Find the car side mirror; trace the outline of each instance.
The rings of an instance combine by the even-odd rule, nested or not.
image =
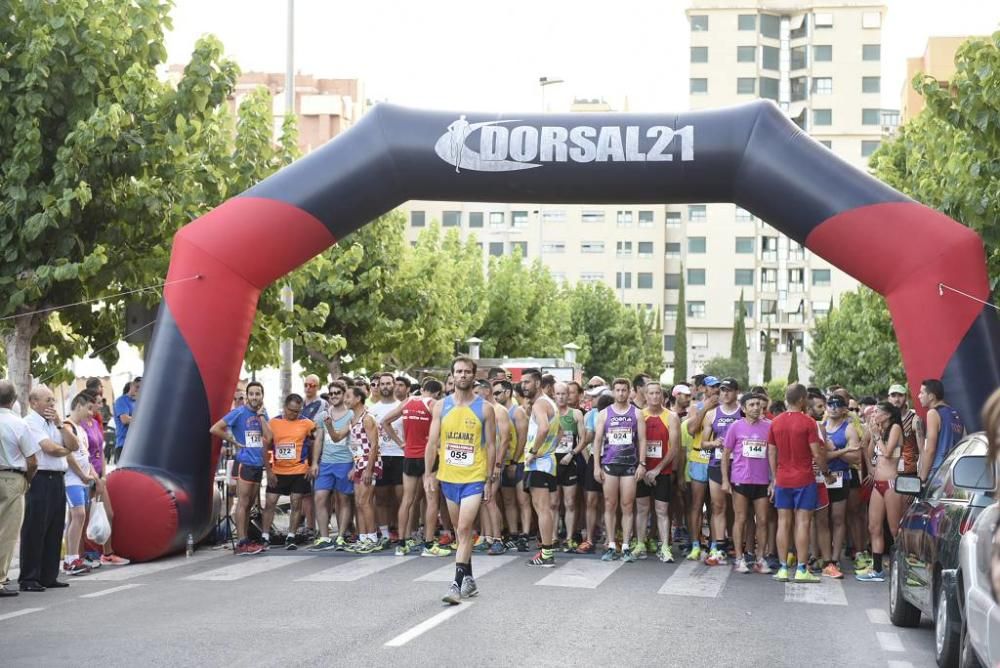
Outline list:
[[[995,486],[993,471],[993,467],[988,467],[985,455],[965,455],[956,461],[952,470],[952,480],[955,486],[970,490],[990,492]]]
[[[895,492],[899,494],[903,494],[916,497],[920,495],[923,485],[919,476],[911,474],[899,474],[895,481]]]

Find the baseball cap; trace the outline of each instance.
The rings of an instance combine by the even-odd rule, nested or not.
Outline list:
[[[590,389],[601,387],[607,385],[606,381],[602,377],[594,375],[588,380],[586,385]]]
[[[838,395],[831,395],[826,398],[826,403],[829,408],[847,408],[848,405],[846,400],[842,397]]]
[[[723,378],[720,384],[721,389],[725,389],[737,391],[739,390],[739,384],[737,380],[731,377]]]
[[[600,385],[595,387],[591,387],[585,391],[585,395],[589,397],[598,397],[606,391],[610,391],[606,385]]]
[[[889,387],[888,394],[892,395],[893,394],[898,394],[907,395],[907,390],[903,385],[899,384],[894,384]]]
[[[687,385],[683,384],[679,384],[675,385],[672,391],[672,396],[676,397],[680,394],[692,395],[691,389]]]
[[[711,387],[715,387],[721,384],[720,383],[719,379],[714,376],[706,376],[703,381],[705,386]]]

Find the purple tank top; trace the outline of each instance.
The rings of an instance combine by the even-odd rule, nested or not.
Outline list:
[[[638,417],[635,406],[630,406],[624,414],[618,414],[613,409],[613,405],[606,408],[605,419],[604,449],[601,459],[602,465],[620,465],[633,466],[637,465]]]
[[[742,409],[738,407],[734,413],[728,414],[724,413],[721,405],[716,408],[716,413],[712,425],[712,429],[715,435],[720,441],[725,439],[729,426],[743,418]],[[709,466],[721,466],[721,447],[713,449]]]
[[[88,438],[88,451],[90,462],[96,473],[100,476],[104,475],[102,452],[104,444],[104,437],[100,425],[96,419],[90,417],[89,421],[85,421],[83,426]]]

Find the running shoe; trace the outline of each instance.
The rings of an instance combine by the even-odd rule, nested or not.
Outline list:
[[[473,548],[473,552],[478,553],[486,553],[490,548],[490,544],[484,538],[480,537],[480,539],[474,544]]]
[[[90,573],[92,569],[84,564],[83,559],[78,558],[70,562],[63,562],[63,572],[68,575],[77,576]]]
[[[637,557],[630,548],[627,547],[622,550],[622,559],[623,563],[632,563],[636,561]]]
[[[442,597],[442,602],[452,605],[457,605],[461,603],[461,589],[456,583],[452,582],[446,595]]]
[[[795,554],[789,552],[786,556],[786,564],[790,570],[796,568],[797,564],[797,558]]]
[[[788,566],[779,566],[777,572],[773,575],[773,579],[779,582],[789,582]]]
[[[688,543],[690,540],[690,536],[686,528],[682,526],[680,527],[675,527],[673,531],[673,542],[679,544]]]
[[[496,539],[489,548],[487,555],[501,555],[506,552],[506,548],[501,540]]]
[[[794,583],[802,584],[809,583],[820,583],[821,578],[812,573],[807,569],[797,568],[793,580]]]
[[[766,560],[766,558],[762,558],[755,563],[753,569],[755,573],[762,574],[771,574],[773,571],[770,566]]]
[[[884,582],[885,580],[884,573],[872,570],[868,570],[862,573],[856,574],[856,580],[862,582]]]
[[[93,570],[100,568],[102,564],[101,559],[98,557],[84,556],[82,559],[84,564],[89,567]]]
[[[527,552],[528,548],[527,541],[528,541],[527,536],[522,534],[517,537],[516,542],[516,548],[518,552]]]
[[[773,553],[765,555],[764,560],[770,571],[777,571],[780,567],[780,562],[776,554]]]
[[[664,563],[674,563],[674,557],[670,547],[667,543],[663,543],[657,552],[657,555],[660,561]]]
[[[335,551],[344,551],[348,545],[348,541],[342,536],[338,536],[335,542]]]
[[[437,542],[440,546],[445,547],[451,545],[454,541],[452,534],[447,532],[443,532]]]
[[[540,549],[533,558],[527,562],[530,565],[539,566],[549,568],[554,567],[555,564],[553,556],[545,557]]]
[[[507,550],[516,550],[518,546],[517,541],[511,535],[504,541],[504,545]]]
[[[811,573],[818,576],[822,574],[824,569],[821,560],[814,557],[809,559],[807,567],[807,570]]]
[[[602,561],[608,561],[617,560],[618,556],[615,549],[609,546],[604,553],[601,558]]]
[[[588,540],[583,540],[577,547],[575,551],[576,554],[595,554],[595,545]]]
[[[843,579],[844,575],[836,563],[829,563],[822,571],[822,576],[828,577],[834,579]]]
[[[425,546],[421,554],[422,557],[450,557],[453,551],[436,543],[429,547]]]
[[[390,529],[389,536],[389,540],[392,542],[400,542],[400,537],[398,532],[394,529]]]
[[[395,551],[395,556],[406,556],[410,550],[407,544],[401,543],[396,546]]]
[[[312,545],[307,548],[308,551],[324,551],[333,549],[335,546],[333,540],[328,537],[323,537],[321,536],[314,541]]]
[[[105,554],[100,556],[100,562],[104,565],[109,565],[122,566],[130,564],[130,560],[119,556],[113,553],[109,554]]]
[[[686,559],[692,561],[700,561],[701,556],[702,552],[701,549],[700,544],[695,544],[687,555]]]
[[[284,549],[291,551],[297,550],[298,548],[295,541],[296,541],[295,536],[291,534],[286,536],[284,544]]]
[[[744,558],[740,558],[736,561],[735,568],[736,572],[743,574],[747,574],[751,572],[750,568],[747,566],[747,562]]]
[[[636,547],[634,552],[630,550],[630,554],[634,557],[633,559],[648,559],[647,545],[643,542],[639,542]],[[655,547],[653,551],[655,554]]]
[[[389,537],[383,535],[375,544],[377,547],[377,551],[381,551],[390,548],[391,544]]]
[[[854,568],[855,572],[860,572],[866,570],[871,564],[872,560],[870,555],[867,551],[857,552],[854,561]]]
[[[477,585],[474,579],[471,575],[466,575],[463,580],[460,590],[461,598],[471,598],[477,596],[479,592]]]
[[[574,553],[577,549],[580,543],[570,538],[565,541],[563,549],[563,553]]]
[[[268,551],[270,548],[270,541],[261,540],[257,541],[258,540],[251,540],[250,542],[260,547],[260,552]]]
[[[727,557],[725,552],[717,548],[716,550],[710,551],[708,556],[705,561],[705,565],[712,566],[723,565],[727,564]]]
[[[655,554],[657,550],[657,542],[653,537],[648,537],[645,544],[645,547],[648,554]]]

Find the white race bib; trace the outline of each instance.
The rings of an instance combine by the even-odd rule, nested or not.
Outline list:
[[[250,448],[262,448],[262,434],[258,431],[245,431],[245,447]]]
[[[608,445],[615,446],[628,446],[632,444],[633,440],[633,433],[631,429],[610,429],[607,433],[607,439]]]
[[[765,442],[758,440],[747,440],[743,442],[742,451],[742,456],[747,458],[760,459],[766,458],[767,452]]]
[[[275,459],[285,461],[294,460],[296,457],[296,448],[294,443],[283,443],[275,445]]]
[[[843,488],[843,471],[833,471],[831,472],[835,479],[833,483],[831,483],[824,481],[828,489],[839,489]]]
[[[449,465],[459,467],[470,467],[474,465],[475,461],[475,446],[466,444],[456,443],[446,443],[445,462]]]
[[[529,466],[529,470],[532,470],[544,473],[552,474],[553,464],[551,456],[546,456],[541,458],[533,460]]]
[[[722,447],[718,447],[714,449],[714,458],[720,460],[723,458],[723,452],[724,448]]]
[[[654,458],[662,458],[663,442],[658,440],[647,440],[647,456]]]
[[[574,435],[570,432],[562,432],[558,441],[556,449],[556,453],[569,453],[573,448]]]

